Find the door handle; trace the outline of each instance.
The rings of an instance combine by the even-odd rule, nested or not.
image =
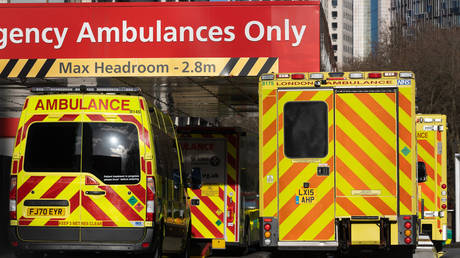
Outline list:
[[[103,195],[107,192],[103,191],[85,191],[85,194],[88,195]]]

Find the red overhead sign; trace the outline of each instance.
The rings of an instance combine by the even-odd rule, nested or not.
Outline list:
[[[169,58],[198,57],[202,58],[229,57],[276,57],[279,61],[279,72],[318,71],[320,67],[320,1],[309,2],[272,2],[166,3],[110,3],[66,4],[0,4],[0,59],[36,59],[65,58],[69,59],[92,58]]]

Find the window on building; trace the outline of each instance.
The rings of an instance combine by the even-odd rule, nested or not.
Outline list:
[[[337,50],[337,45],[333,45],[333,50]]]
[[[332,24],[332,28],[335,29],[337,29],[338,25],[337,26],[337,22],[333,22]]]
[[[333,33],[332,35],[332,39],[334,40],[338,40],[336,39],[338,38],[336,33]]]
[[[332,7],[337,7],[337,0],[332,0]]]
[[[337,11],[332,11],[332,18],[337,18]]]

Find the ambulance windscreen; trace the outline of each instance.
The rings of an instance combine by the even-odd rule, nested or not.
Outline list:
[[[285,155],[289,158],[321,158],[326,156],[328,152],[328,110],[326,102],[314,101],[296,101],[296,102],[287,102],[284,107],[284,137]]]

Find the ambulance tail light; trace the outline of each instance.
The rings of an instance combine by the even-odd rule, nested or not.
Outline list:
[[[154,208],[155,188],[155,182],[153,177],[149,176],[148,178],[147,176],[147,193],[146,212],[146,221],[153,221],[155,213]]]
[[[16,220],[17,218],[16,202],[17,188],[17,176],[11,176],[10,184],[9,201],[9,207],[10,219],[12,220]]]
[[[370,78],[381,78],[382,76],[382,74],[380,73],[369,73],[368,76]]]

